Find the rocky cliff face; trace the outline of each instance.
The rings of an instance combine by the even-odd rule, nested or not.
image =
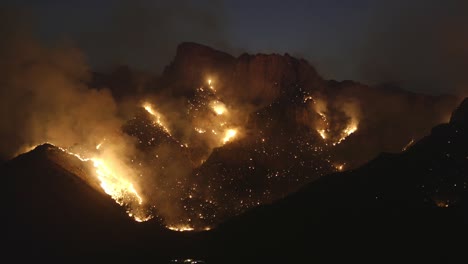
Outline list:
[[[244,54],[236,58],[230,55],[196,43],[183,43],[178,46],[177,53],[173,61],[165,70],[162,76],[161,85],[170,85],[173,94],[190,94],[210,77],[217,84],[217,88],[222,95],[238,102],[250,102],[262,106],[272,102],[281,93],[282,89],[286,89],[294,84],[298,84],[311,90],[323,88],[323,81],[312,66],[304,60],[297,59],[286,54],[284,56],[276,54],[267,55],[263,54],[252,55]]]
[[[127,124],[126,132],[137,139],[144,154],[143,162],[150,167],[154,184],[146,184],[147,193],[154,192],[157,197],[155,204],[172,209],[164,218],[181,224],[189,220],[194,226],[213,225],[259,204],[272,202],[329,173],[356,168],[383,152],[400,152],[429,133],[434,125],[446,122],[458,99],[448,96],[431,96],[412,93],[393,87],[372,87],[351,81],[325,81],[308,62],[286,55],[244,54],[237,57],[194,43],[183,43],[178,47],[176,56],[160,77],[145,89],[149,93],[143,99],[152,103],[172,133],[161,133],[151,120],[143,121],[141,114]],[[226,144],[220,142],[228,129],[237,129],[239,136]],[[225,113],[219,114],[213,108],[213,101],[224,107]],[[160,196],[163,190],[174,190],[169,194]],[[180,209],[174,217],[174,206]]]
[[[123,98],[127,95],[140,96],[142,102],[135,102],[133,117],[121,128],[132,140],[131,149],[136,148],[129,166],[136,171],[135,183],[140,185],[149,207],[154,208],[168,226],[189,224],[194,228],[212,226],[258,205],[272,202],[327,174],[358,167],[382,152],[400,152],[428,133],[435,124],[446,122],[455,104],[455,98],[422,95],[386,87],[372,87],[350,81],[324,81],[306,61],[286,55],[271,54],[243,55],[236,57],[195,43],[183,43],[178,47],[176,56],[160,77],[146,83],[141,87],[133,87],[139,80],[131,70],[124,67],[111,74],[95,78],[101,86],[110,86],[114,96]]]

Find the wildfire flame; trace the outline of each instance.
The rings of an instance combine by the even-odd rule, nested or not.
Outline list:
[[[351,121],[342,131],[339,135],[338,140],[336,135],[328,135],[330,126],[326,114],[325,110],[326,106],[325,102],[321,101],[314,102],[315,111],[320,117],[322,121],[318,124],[316,129],[317,133],[321,136],[323,140],[325,140],[329,142],[332,141],[331,143],[334,147],[339,144],[349,136],[354,133],[358,130],[359,121],[355,116],[351,116]],[[313,100],[313,97],[306,97],[303,102],[307,102],[307,100]]]
[[[226,107],[222,102],[216,100],[211,102],[211,107],[213,110],[217,115],[222,115],[227,112],[227,108]]]
[[[99,150],[102,145],[104,142],[105,141],[102,142],[97,145],[96,146],[96,150]]]
[[[337,142],[334,142],[333,145],[337,145],[339,144],[349,136],[358,130],[358,124],[354,122],[353,122],[350,124],[343,130],[342,135]]]
[[[176,225],[174,226],[167,226],[167,228],[173,231],[183,232],[186,231],[194,231],[194,228],[188,225]]]
[[[180,232],[193,231],[196,229],[189,225],[185,225],[181,224],[183,225],[176,225],[166,226],[166,228],[171,229],[169,230]],[[205,227],[202,229],[199,230],[203,230],[207,231],[211,230],[211,227]]]
[[[325,129],[318,129],[317,131],[323,139],[326,139],[327,138]]]
[[[411,139],[408,144],[403,147],[402,151],[406,151],[407,149],[413,145],[414,141],[414,139]]]
[[[215,91],[215,89],[212,85],[212,80],[210,79],[207,80],[208,85],[211,90]]]
[[[143,108],[150,114],[154,117],[155,122],[167,133],[170,135],[171,135],[170,131],[162,120],[162,116],[156,111],[153,108],[151,104],[146,102],[146,103],[143,104]]]
[[[122,206],[131,204],[135,201],[141,206],[144,202],[142,197],[135,188],[133,184],[124,177],[118,173],[116,162],[111,162],[110,159],[102,157],[95,157],[87,158],[77,153],[74,153],[62,147],[55,146],[60,150],[79,159],[84,162],[92,162],[93,166],[95,169],[96,176],[100,183],[100,186],[104,192],[110,196],[116,203]],[[151,215],[147,215],[137,212],[130,208],[127,212],[128,215],[138,222],[142,222],[147,221],[154,217]],[[95,147],[98,148],[100,144]]]
[[[336,164],[335,167],[336,170],[339,171],[343,171],[344,167],[345,164]]]
[[[224,138],[222,139],[223,143],[224,144],[225,144],[233,139],[237,134],[237,130],[235,129],[227,129],[225,132]]]
[[[143,203],[143,199],[141,197],[135,189],[132,183],[129,182],[118,176],[110,167],[106,162],[101,159],[97,158],[91,158],[90,160],[92,161],[101,184],[102,189],[115,200],[118,204],[123,205],[127,195],[134,196],[140,205]]]

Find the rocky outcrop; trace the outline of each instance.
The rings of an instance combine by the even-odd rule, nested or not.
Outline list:
[[[211,78],[217,90],[222,96],[238,102],[250,102],[261,106],[270,103],[280,94],[282,89],[298,85],[308,90],[318,89],[323,86],[323,81],[316,71],[307,61],[295,58],[288,55],[270,54],[259,54],[255,55],[243,54],[237,58],[230,55],[199,44],[191,43],[183,43],[178,46],[176,55],[173,61],[165,70],[159,85],[170,87],[173,94],[178,95],[190,94],[197,88]]]

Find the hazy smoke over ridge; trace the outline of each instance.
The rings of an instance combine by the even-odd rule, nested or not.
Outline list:
[[[468,10],[468,2],[463,0],[435,1],[396,1],[382,5],[380,11],[376,13],[371,25],[369,36],[361,50],[357,59],[361,62],[361,72],[363,80],[374,83],[389,82],[396,82],[408,89],[425,91],[456,92],[466,95],[468,91],[468,80],[466,72],[468,68]]]
[[[360,165],[382,151],[399,151],[410,139],[422,137],[434,125],[448,119],[447,114],[453,107],[454,98],[439,98],[413,94],[397,89],[379,89],[351,82],[324,81],[308,63],[287,56],[271,55],[232,57],[196,44],[188,44],[193,51],[178,59],[188,63],[174,63],[173,79],[158,83],[153,76],[149,76],[150,81],[137,89],[129,82],[118,87],[126,91],[121,97],[136,96],[127,101],[131,113],[124,120],[118,117],[120,107],[107,89],[89,90],[90,71],[81,52],[72,46],[65,44],[49,48],[36,41],[27,27],[16,21],[14,14],[2,16],[4,22],[0,34],[3,38],[0,54],[1,110],[1,158],[7,158],[26,147],[48,141],[62,147],[82,147],[110,159],[111,166],[131,178],[149,206],[154,206],[168,223],[195,223],[194,217],[202,222],[219,209],[231,214],[232,208],[225,207],[225,196],[242,194],[249,198],[252,189],[245,188],[243,193],[236,187],[258,182],[258,190],[262,191],[268,183],[267,172],[274,165],[271,158],[286,153],[290,157],[296,151],[311,150],[310,144],[336,146],[336,157],[345,156],[346,166]],[[152,14],[146,3],[139,6],[125,2],[121,10],[123,18],[114,20],[119,29],[108,31],[91,45],[98,52],[105,52],[109,59],[126,62],[143,56],[156,64],[165,64],[165,59],[152,55],[173,56],[165,48],[174,49],[178,41],[176,37],[168,36],[168,41],[152,46],[145,33],[131,23],[127,25],[125,21],[135,22],[141,26],[153,24],[146,21]],[[280,121],[289,120],[291,108],[303,109],[307,96],[317,99],[317,107],[308,109],[309,133],[301,134],[306,140],[295,142],[295,134],[301,132],[292,120],[288,128]],[[234,170],[255,162],[253,158],[229,165],[229,161],[238,161],[240,156],[247,158],[264,147],[277,148],[272,152],[262,151],[265,161],[265,170],[252,175],[253,163],[247,170],[233,173],[231,178],[227,176],[226,167]],[[180,8],[168,4],[158,12],[181,12],[186,17],[175,22],[177,28],[193,20],[204,21],[198,14],[191,16],[191,9]],[[170,86],[181,82],[189,93],[175,96]],[[301,175],[304,167],[297,166],[297,171],[283,173],[284,178]],[[223,148],[228,134],[236,135],[236,143]],[[262,116],[263,111],[264,116],[251,124],[255,129],[242,127],[255,116]],[[143,109],[143,103],[151,103],[155,114]],[[273,102],[260,106],[256,101],[266,97]],[[216,21],[209,19],[199,27],[204,30]],[[300,164],[285,159],[280,163],[291,168],[289,163]],[[252,198],[252,206],[265,201]],[[106,138],[102,149],[95,150],[97,144],[102,142]],[[129,52],[137,52],[140,56],[126,57]],[[232,94],[244,99],[241,106]],[[165,32],[173,24],[162,23]],[[225,60],[228,65],[225,71],[220,70]],[[295,146],[287,152],[282,145]],[[325,137],[318,136],[321,129],[327,133]],[[225,186],[231,186],[232,193],[226,192]],[[212,150],[219,147],[221,151],[216,151],[211,157]],[[276,141],[271,141],[266,135],[272,135]],[[168,15],[163,21],[174,18]],[[120,77],[118,73],[108,78]],[[203,210],[194,210],[199,205]],[[349,164],[353,158],[356,164]],[[273,195],[267,199],[279,198]],[[210,74],[217,76],[211,80]],[[304,156],[309,161],[315,159]]]
[[[93,25],[94,29],[81,33],[77,41],[84,50],[89,54],[90,58],[99,58],[99,61],[92,61],[93,65],[104,67],[117,64],[137,65],[146,70],[159,73],[170,61],[175,53],[176,46],[183,41],[195,41],[225,49],[229,45],[225,39],[225,22],[223,18],[223,9],[221,1],[209,0],[207,5],[200,5],[196,2],[184,0],[172,1],[147,1],[143,0],[131,1],[122,0],[114,2],[110,7],[111,13],[109,22],[102,25]]]
[[[88,68],[85,62],[83,54],[78,50],[66,44],[52,49],[46,48],[34,39],[26,26],[21,25],[13,18],[16,14],[10,12],[3,12],[1,34],[2,42],[0,52],[0,108],[0,113],[2,122],[0,131],[1,143],[1,158],[11,157],[19,148],[48,141],[65,146],[70,146],[77,143],[85,143],[94,144],[100,141],[104,135],[112,133],[119,128],[120,121],[117,117],[117,107],[110,93],[106,90],[90,90],[85,84],[88,78]]]

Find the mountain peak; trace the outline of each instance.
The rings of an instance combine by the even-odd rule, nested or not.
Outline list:
[[[243,53],[238,58],[229,54],[200,44],[185,41],[178,46],[176,55],[173,61],[165,70],[162,76],[161,85],[166,87],[170,86],[173,94],[178,95],[192,94],[196,89],[205,84],[208,79],[212,79],[217,91],[221,97],[231,98],[235,101],[244,102],[254,102],[259,105],[267,105],[277,98],[284,89],[295,89],[295,87],[301,87],[307,90],[315,90],[322,87],[323,80],[312,66],[305,60],[292,57],[288,54],[283,55],[277,54],[251,54]]]

